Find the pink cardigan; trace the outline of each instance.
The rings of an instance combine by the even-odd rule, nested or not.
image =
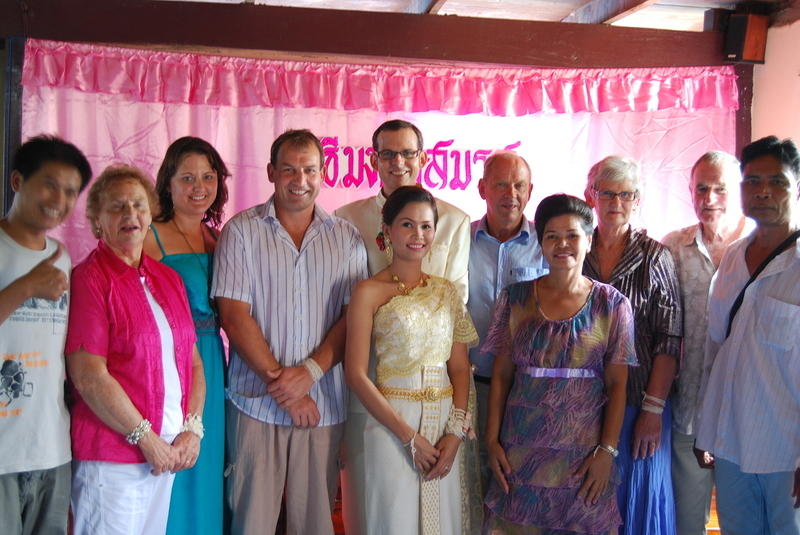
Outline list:
[[[106,358],[108,371],[120,384],[142,415],[151,422],[153,431],[158,434],[162,425],[164,392],[161,346],[157,325],[140,280],[142,276],[156,302],[162,307],[173,334],[177,368],[182,391],[182,407],[185,415],[192,381],[192,358],[196,335],[183,283],[175,271],[143,254],[138,270],[125,263],[101,240],[97,248],[82,262],[73,269],[71,280],[70,312],[65,354],[69,355],[81,349]],[[146,462],[138,447],[128,444],[123,435],[109,428],[98,418],[73,386],[72,390],[75,401],[71,406],[72,425],[71,430],[73,458],[79,460],[137,463]]]

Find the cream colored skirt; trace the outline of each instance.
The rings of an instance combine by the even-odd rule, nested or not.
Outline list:
[[[459,535],[461,531],[461,504],[460,464],[461,447],[448,475],[439,480],[425,481],[413,465],[409,452],[392,433],[368,414],[364,435],[365,485],[365,510],[368,535]],[[443,434],[452,402],[452,396],[434,401],[413,401],[388,398],[389,402],[405,421],[434,445]],[[429,366],[412,376],[391,378],[381,386],[418,390],[427,387],[442,388],[450,385],[445,365]]]

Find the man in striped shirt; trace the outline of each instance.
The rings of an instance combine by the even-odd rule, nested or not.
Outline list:
[[[751,143],[742,152],[742,203],[744,214],[756,221],[756,230],[749,236],[732,244],[725,254],[712,282],[708,306],[708,334],[700,393],[701,402],[697,430],[697,447],[714,455],[718,510],[722,531],[727,535],[775,534],[800,535],[800,500],[798,484],[800,453],[800,346],[797,341],[800,330],[800,243],[795,239],[798,226],[796,214],[800,173],[800,154],[792,141],[771,136]]]
[[[231,343],[228,377],[227,434],[229,461],[229,498],[233,510],[232,533],[273,533],[285,494],[288,533],[333,534],[331,511],[338,479],[336,460],[347,412],[345,383],[341,363],[344,350],[345,329],[343,309],[355,284],[367,276],[367,255],[358,231],[348,222],[329,214],[314,203],[324,178],[323,150],[317,138],[307,130],[289,130],[274,141],[267,171],[276,191],[267,202],[239,213],[225,225],[216,249],[211,295],[216,296],[223,328]]]

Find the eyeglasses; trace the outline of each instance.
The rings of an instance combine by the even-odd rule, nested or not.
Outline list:
[[[618,196],[622,202],[631,202],[639,198],[639,191],[626,191],[616,192],[608,190],[594,190],[594,194],[599,200],[612,201]]]
[[[377,151],[378,158],[385,161],[390,161],[395,159],[400,154],[405,160],[416,158],[420,154],[421,150],[412,150],[394,151],[386,149],[385,150]]]

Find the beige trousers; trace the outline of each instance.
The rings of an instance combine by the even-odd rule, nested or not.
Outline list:
[[[312,428],[304,428],[266,424],[247,416],[229,402],[226,406],[227,441],[229,462],[226,495],[232,512],[231,534],[236,535],[274,534],[284,495],[286,504],[287,535],[303,535],[308,534],[333,535],[333,528],[331,516],[338,483],[337,459],[344,424]]]

